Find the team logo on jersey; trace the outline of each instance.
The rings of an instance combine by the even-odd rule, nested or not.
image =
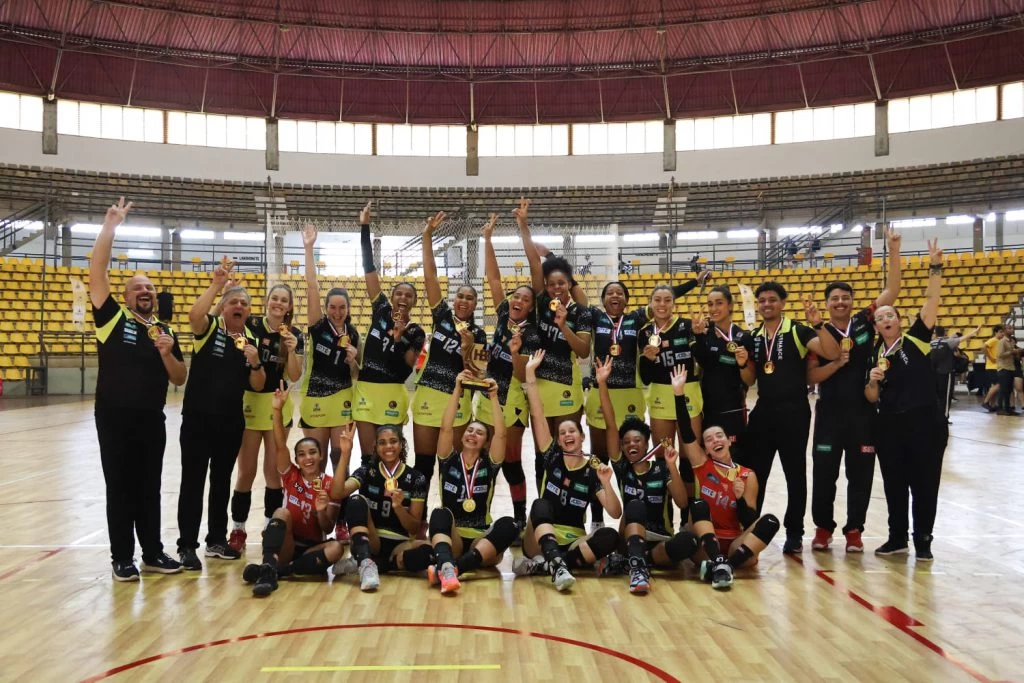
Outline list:
[[[551,482],[548,482],[545,487],[546,490],[551,492],[556,495],[559,495],[561,491],[556,485]]]
[[[444,490],[453,494],[458,494],[458,487],[446,481],[443,486]]]
[[[588,491],[588,487],[586,485],[579,483],[572,484],[572,488],[577,491],[582,493],[586,493]]]
[[[563,485],[565,486],[569,486],[570,484],[571,483],[569,478],[567,477],[563,479]]]
[[[713,498],[717,495],[716,491],[715,491],[709,487],[701,485],[701,494],[708,497]]]
[[[345,400],[343,406],[346,410],[347,409],[351,408],[351,401]]]
[[[654,480],[656,481],[651,481],[647,483],[647,487],[654,489],[658,489],[662,487],[664,482],[661,480]]]
[[[571,393],[569,390],[565,390],[564,392],[563,390],[562,397],[566,399],[567,399],[571,397]]]
[[[393,409],[397,408],[397,402],[392,400],[388,404],[388,408]]]
[[[720,484],[721,482],[717,475],[713,473],[708,473],[706,478],[716,484]]]
[[[631,413],[635,413],[636,411],[636,406],[633,404],[629,404],[627,407],[627,412]]]

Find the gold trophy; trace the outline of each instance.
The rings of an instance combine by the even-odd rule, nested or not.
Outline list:
[[[473,375],[472,379],[467,378],[462,381],[463,390],[476,391],[474,390],[486,391],[489,385],[488,384],[485,373],[477,363],[478,361],[486,364],[488,357],[485,346],[474,344],[467,349],[463,351],[464,369]]]

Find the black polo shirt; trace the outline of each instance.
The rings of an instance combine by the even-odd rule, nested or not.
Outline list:
[[[822,407],[849,409],[865,406],[864,390],[864,378],[871,365],[875,335],[873,314],[876,307],[874,303],[851,317],[848,330],[826,323],[825,327],[841,347],[843,338],[847,336],[853,344],[850,350],[850,361],[819,385],[820,398],[819,403]],[[833,361],[815,356],[818,366],[823,366]]]
[[[728,340],[711,327],[706,333],[695,335],[696,342],[693,347],[693,352],[702,369],[701,384],[705,413],[714,414],[742,409],[745,405],[745,386],[734,353],[727,350]],[[730,330],[732,341],[746,349],[750,359],[754,359],[755,341],[753,335],[732,323]]]
[[[895,346],[886,353],[884,342],[879,342],[875,347],[870,360],[871,367],[877,365],[879,356],[884,354],[889,362],[889,366],[881,383],[877,407],[879,414],[896,414],[924,408],[938,408],[938,400],[935,388],[935,375],[930,359],[932,330],[918,316],[910,329],[900,337]]]
[[[815,330],[808,326],[783,316],[774,339],[767,335],[763,323],[753,332],[755,345],[754,352],[754,360],[757,372],[758,396],[757,404],[780,403],[798,401],[807,402],[807,376],[805,359],[808,353],[807,344],[817,336]],[[773,363],[774,372],[768,373],[764,370],[768,362]]]
[[[244,353],[235,347],[235,340],[225,331],[223,318],[207,314],[207,330],[194,337],[190,368],[184,396],[182,412],[234,417],[241,422],[242,414],[242,400],[244,392],[250,389],[249,377],[250,373]],[[243,333],[249,344],[256,345],[256,336],[247,328],[243,327]]]

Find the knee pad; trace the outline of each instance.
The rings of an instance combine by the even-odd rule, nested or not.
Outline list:
[[[329,566],[324,549],[320,549],[315,551],[305,553],[292,563],[292,573],[296,575],[325,575]]]
[[[433,548],[429,545],[421,545],[414,548],[410,549],[403,552],[403,558],[404,570],[410,572],[417,572],[425,570],[434,560]]]
[[[345,521],[350,529],[354,527],[368,527],[369,510],[366,499],[359,495],[355,495],[348,498],[348,502],[345,508]]]
[[[451,537],[454,521],[452,513],[447,508],[436,508],[431,513],[429,520],[429,536],[432,537],[437,534],[442,534]]]
[[[609,527],[605,527],[595,531],[586,541],[591,551],[596,558],[601,558],[606,556],[615,551],[619,544],[620,538],[618,531]]]
[[[697,552],[698,544],[696,537],[688,531],[684,531],[677,534],[664,544],[666,553],[673,562],[678,563],[692,556]]]
[[[710,509],[707,501],[702,499],[692,500],[689,506],[690,514],[694,523],[701,521],[706,521],[710,522]]]
[[[519,528],[514,519],[506,516],[499,519],[494,522],[491,528],[484,537],[494,546],[499,555],[509,548],[514,541],[519,537]]]
[[[553,508],[550,502],[541,498],[537,498],[531,507],[530,514],[530,519],[535,529],[543,524],[553,524],[554,514]]]
[[[780,529],[780,520],[774,515],[769,513],[758,519],[753,528],[752,534],[764,543],[768,544]]]
[[[624,512],[624,520],[626,524],[638,524],[646,526],[647,518],[647,514],[646,505],[640,500],[632,500],[626,506]]]
[[[284,543],[287,526],[284,520],[272,518],[263,533],[263,546],[266,548],[279,549]]]

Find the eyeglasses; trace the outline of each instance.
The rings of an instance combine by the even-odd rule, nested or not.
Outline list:
[[[899,320],[898,314],[894,312],[887,312],[880,314],[875,315],[875,321],[890,320]]]

